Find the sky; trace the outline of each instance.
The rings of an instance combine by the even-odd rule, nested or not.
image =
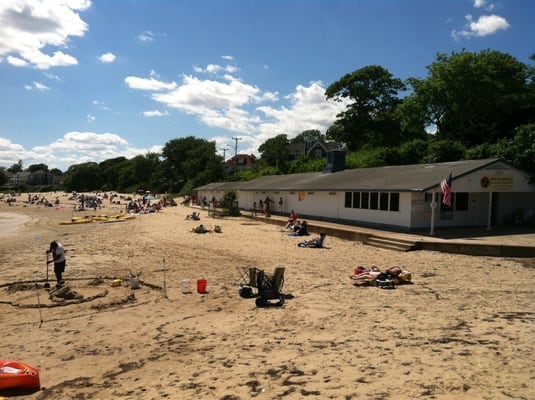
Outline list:
[[[325,99],[325,89],[345,75],[369,65],[381,65],[399,79],[428,77],[427,67],[436,61],[436,54],[490,49],[510,54],[521,62],[532,65],[529,57],[535,53],[535,0],[124,0],[0,0],[0,167],[9,167],[22,160],[23,168],[40,163],[65,171],[72,165],[88,162],[98,162],[121,156],[128,158],[158,152],[171,140],[191,136],[215,142],[218,153],[227,159],[235,154],[258,154],[258,147],[268,139],[284,133],[291,139],[305,130],[315,129],[324,133],[346,105]]]

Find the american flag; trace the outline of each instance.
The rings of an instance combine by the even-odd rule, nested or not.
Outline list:
[[[451,208],[452,202],[452,177],[451,173],[450,173],[447,178],[446,178],[440,183],[440,187],[443,195],[443,200],[442,202],[446,205]]]

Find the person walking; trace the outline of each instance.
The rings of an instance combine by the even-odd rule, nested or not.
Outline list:
[[[48,254],[52,254],[52,260],[47,260],[47,264],[54,263],[54,271],[57,281],[56,288],[60,288],[64,286],[63,273],[65,272],[66,262],[65,251],[63,246],[57,241],[51,241],[49,249],[46,253]]]

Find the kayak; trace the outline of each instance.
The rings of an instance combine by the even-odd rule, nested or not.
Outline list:
[[[58,224],[63,225],[80,224],[91,223],[93,222],[93,218],[91,217],[75,217],[70,220],[66,221],[62,221]]]
[[[40,389],[40,384],[39,372],[37,369],[22,362],[4,360],[0,359],[0,390],[8,389],[18,387]]]
[[[124,222],[136,218],[134,215],[130,215],[120,214],[121,215],[111,216],[106,219],[101,221],[101,222],[106,223],[120,222]]]

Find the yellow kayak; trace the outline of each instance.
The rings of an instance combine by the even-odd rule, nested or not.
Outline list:
[[[58,224],[63,225],[80,224],[91,223],[93,222],[93,218],[91,217],[75,217],[68,221],[62,221]]]

